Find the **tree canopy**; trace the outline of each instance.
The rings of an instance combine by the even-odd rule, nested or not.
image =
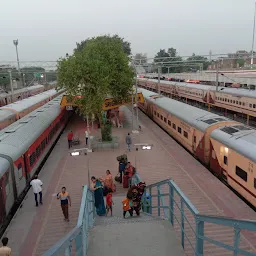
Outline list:
[[[197,56],[194,52],[191,57],[187,58],[187,61],[196,61],[194,62],[199,64],[202,63],[203,65],[203,69],[206,70],[208,68],[209,64],[209,62],[207,58],[203,56],[198,55]]]
[[[73,96],[81,95],[81,97],[76,100],[80,107],[80,112],[86,116],[96,115],[104,127],[102,116],[102,106],[106,97],[111,95],[116,101],[121,101],[126,99],[131,93],[133,83],[134,73],[129,64],[129,59],[126,52],[124,51],[123,42],[118,36],[112,36],[107,35],[85,40],[86,47],[82,47],[75,51],[73,55],[59,60],[57,67],[58,76],[57,78],[59,87],[67,89],[67,94]],[[83,41],[80,45],[85,43]]]
[[[119,35],[115,35],[110,38],[112,38],[117,40],[121,42],[123,47],[123,50],[128,56],[131,55],[131,49],[130,42],[123,40],[125,39],[118,36]],[[75,47],[74,52],[80,51],[80,52],[87,46],[87,42],[90,40],[95,39],[97,38],[94,37],[90,39],[83,40],[79,43],[76,43],[76,49]],[[108,35],[104,35],[106,36],[102,36],[108,38],[111,36]]]

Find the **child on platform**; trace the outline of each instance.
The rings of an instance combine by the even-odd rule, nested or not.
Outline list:
[[[113,192],[111,188],[109,188],[107,189],[106,200],[106,217],[108,214],[110,210],[111,213],[111,217],[112,215],[112,205],[114,205],[114,204],[112,200],[112,192]]]
[[[130,199],[126,198],[122,201],[123,207],[123,217],[125,218],[127,210],[132,218],[133,215],[132,204],[132,201]]]

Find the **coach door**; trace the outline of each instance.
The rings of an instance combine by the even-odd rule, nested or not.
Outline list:
[[[0,224],[1,224],[5,216],[5,208],[4,193],[3,195],[4,191],[3,191],[5,187],[4,184],[4,179],[2,179],[4,178],[0,179]]]
[[[195,130],[192,132],[193,139],[192,137],[192,147],[194,155],[196,155],[197,141],[196,133]]]

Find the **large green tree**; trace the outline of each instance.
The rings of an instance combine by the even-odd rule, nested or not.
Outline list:
[[[80,112],[85,116],[96,116],[99,120],[101,124],[101,128],[108,128],[104,122],[102,106],[106,97],[110,95],[118,102],[125,100],[130,96],[132,89],[134,73],[129,64],[129,59],[123,47],[123,42],[120,37],[107,35],[86,40],[86,47],[82,47],[79,51],[74,51],[73,55],[59,60],[57,67],[58,76],[57,78],[59,87],[67,89],[67,95],[74,96],[80,95],[81,97],[76,99],[76,103],[80,106]],[[102,130],[102,139],[107,140],[111,138],[104,138],[104,130]]]
[[[208,68],[209,64],[210,64],[208,59],[207,58],[203,56],[198,55],[197,56],[194,52],[191,57],[187,58],[187,61],[192,62],[194,61],[195,65],[194,67],[197,66],[195,67],[199,67],[200,64],[203,64],[203,69],[206,70]],[[195,64],[198,63],[198,66]]]
[[[128,56],[131,55],[131,47],[130,42],[123,40],[125,39],[118,36],[119,35],[115,35],[113,36],[112,37],[112,38],[117,40],[121,42],[123,47],[123,50]],[[74,52],[80,51],[80,52],[86,47],[89,40],[94,39],[96,38],[92,38],[90,39],[83,40],[79,43],[76,43],[76,49],[75,47]],[[108,35],[106,36],[104,37],[111,37]]]

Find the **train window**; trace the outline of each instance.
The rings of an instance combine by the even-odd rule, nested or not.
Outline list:
[[[36,149],[36,157],[38,158],[40,156],[41,150],[39,145]]]
[[[256,105],[254,104],[253,103],[253,108],[256,108]]]
[[[254,188],[256,188],[256,178],[254,178]]]
[[[194,136],[194,143],[196,143],[196,136]]]
[[[224,164],[227,165],[228,165],[228,160],[227,156],[224,156]]]
[[[225,103],[227,100],[227,98],[225,98]]]
[[[245,106],[245,103],[243,101],[242,105]]]
[[[229,102],[229,98],[227,101]]]
[[[238,104],[238,101],[236,101],[236,104]]]
[[[249,104],[249,107],[252,108],[252,104]]]
[[[30,157],[30,166],[34,166],[33,165],[35,162],[36,158],[36,154],[34,151]]]
[[[173,123],[172,125],[173,129],[177,130],[176,129],[176,124]]]
[[[163,116],[161,114],[161,120],[163,120]]]
[[[156,111],[154,111],[154,115],[156,116]]]
[[[188,134],[185,130],[183,133],[185,138],[188,138]]]
[[[241,101],[239,101],[239,105],[241,105]]]
[[[240,177],[242,179],[247,182],[247,173],[239,167],[237,165],[236,167],[236,175]]]
[[[165,117],[164,120],[165,124],[167,121],[167,119]]]
[[[182,130],[179,126],[178,129],[178,131],[181,135]]]
[[[20,181],[23,177],[22,169],[22,165],[23,164],[19,163],[17,168],[18,170],[18,177]]]
[[[159,113],[157,113],[157,117],[159,117]]]
[[[171,126],[171,122],[172,121],[168,120],[168,125]]]

